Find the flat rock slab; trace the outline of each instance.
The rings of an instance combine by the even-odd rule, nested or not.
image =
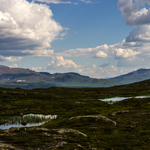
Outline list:
[[[101,120],[104,122],[109,123],[113,126],[116,126],[116,122],[110,119],[105,116],[97,115],[89,115],[85,116],[78,116],[72,117],[68,120],[74,120],[79,119],[90,118],[88,119],[92,118],[96,120],[96,121]]]
[[[57,132],[62,134],[65,133],[73,133],[79,135],[84,135],[82,136],[87,137],[87,135],[77,130],[71,129],[53,129],[53,131],[57,131]]]

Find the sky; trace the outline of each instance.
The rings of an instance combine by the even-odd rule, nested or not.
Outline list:
[[[118,76],[142,68],[150,68],[150,0],[0,0],[0,65],[5,65],[11,67],[26,68],[34,70],[38,72],[60,73],[71,72],[76,72],[82,75],[86,75],[95,78],[108,78]]]

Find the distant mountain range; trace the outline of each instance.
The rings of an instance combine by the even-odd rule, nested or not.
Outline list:
[[[77,73],[72,72],[66,73],[59,73],[51,74],[47,72],[36,72],[28,69],[16,68],[12,68],[0,65],[0,87],[16,88],[17,87],[26,89],[41,88],[46,88],[54,86],[65,87],[107,87],[115,85],[117,85],[119,84],[115,81],[108,79],[94,79],[87,76],[83,76]]]
[[[28,69],[18,68],[12,68],[0,65],[0,87],[15,88],[19,87],[20,88],[28,89],[39,88],[48,88],[53,86],[66,87],[110,87],[110,86],[126,84],[137,82],[148,79],[150,79],[150,69],[140,69],[136,71],[123,75],[109,79],[96,79],[81,75],[77,73],[72,72],[66,73],[59,73],[51,74],[47,72],[36,72]]]
[[[150,79],[150,69],[139,69],[136,71],[134,71],[127,74],[112,78],[109,78],[112,80],[117,82],[121,84],[126,84],[138,82],[145,80]]]

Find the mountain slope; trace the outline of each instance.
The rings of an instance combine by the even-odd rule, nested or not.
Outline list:
[[[66,73],[68,74],[56,75],[53,77],[53,82],[59,84],[60,84],[66,87],[107,87],[117,85],[119,84],[115,81],[108,79],[98,79],[90,78],[82,76],[74,75],[75,74]]]
[[[150,69],[139,69],[139,70],[131,72],[127,74],[112,78],[110,79],[117,82],[121,84],[127,84],[141,81],[145,80],[150,79]]]
[[[5,74],[39,74],[36,72],[28,69],[18,68],[13,68],[1,65],[0,66],[0,75]]]
[[[5,66],[1,66],[0,64],[0,87],[5,87],[14,88],[18,87],[27,89],[38,88],[46,88],[54,86],[65,87],[107,87],[117,85],[119,84],[115,81],[108,79],[94,79],[87,76],[79,75],[81,74],[71,72],[69,73],[58,73],[52,74],[45,72],[39,72],[39,73],[28,69],[16,68],[10,68]]]
[[[66,73],[59,73],[51,74],[47,72],[36,72],[28,69],[18,68],[12,68],[0,65],[0,87],[8,87],[13,88],[18,87],[27,89],[38,88],[46,88],[54,86],[65,87],[108,87],[116,85],[128,84],[150,79],[150,69],[140,69],[136,71],[131,72],[127,74],[116,77],[109,79],[97,79],[91,78],[87,76],[81,75],[77,73],[72,72]]]

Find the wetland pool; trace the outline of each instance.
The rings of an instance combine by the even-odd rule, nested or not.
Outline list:
[[[133,97],[116,97],[103,99],[98,99],[102,101],[109,102],[111,104],[115,102],[121,101],[126,99],[135,98],[149,98],[150,96],[137,96]]]
[[[50,115],[34,114],[28,114],[26,115],[20,116],[8,117],[0,118],[2,121],[6,121],[6,123],[1,125],[0,124],[0,129],[4,130],[7,129],[11,128],[12,127],[26,127],[39,126],[47,122],[57,118],[57,115]]]

